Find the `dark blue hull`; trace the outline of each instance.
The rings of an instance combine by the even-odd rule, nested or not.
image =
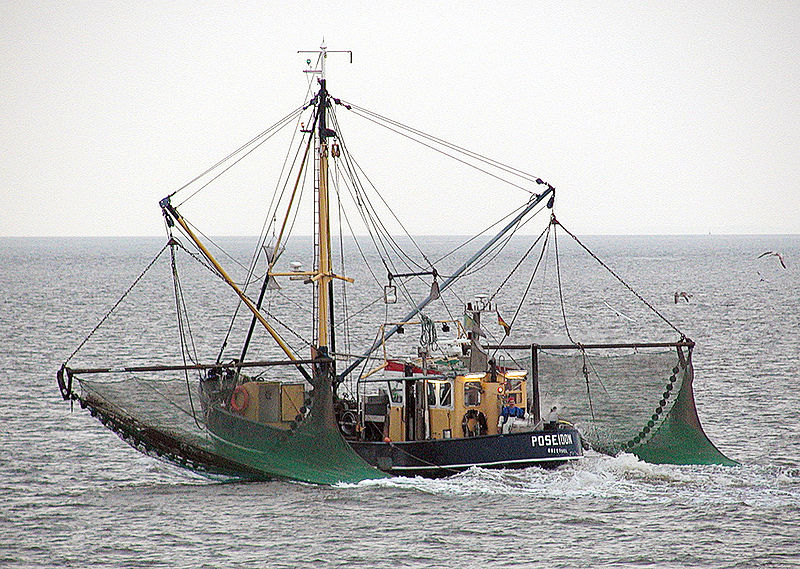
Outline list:
[[[525,468],[533,466],[553,468],[582,457],[583,453],[580,436],[575,428],[561,428],[557,430],[527,432],[453,439],[439,439],[399,442],[349,442],[354,450],[366,461],[379,469],[392,475],[438,477],[451,475],[474,466],[489,468]]]

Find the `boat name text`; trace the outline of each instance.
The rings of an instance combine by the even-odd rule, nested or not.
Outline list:
[[[531,441],[533,446],[569,445],[573,442],[571,433],[556,433],[552,434],[536,435],[531,436]]]

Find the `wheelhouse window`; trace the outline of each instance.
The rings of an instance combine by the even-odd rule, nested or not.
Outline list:
[[[439,384],[439,402],[440,406],[445,407],[452,407],[452,385],[448,382],[443,382]]]
[[[448,381],[432,380],[427,382],[427,401],[429,407],[446,408],[453,408],[452,393],[452,384]]]
[[[427,382],[427,403],[429,407],[433,407],[437,406],[437,398],[436,393],[437,389],[437,384],[433,382]]]
[[[478,406],[481,402],[481,383],[478,381],[468,381],[464,383],[464,406]]]
[[[389,385],[390,393],[390,399],[392,404],[398,405],[402,405],[404,396],[403,389],[403,384],[400,382],[394,382]]]

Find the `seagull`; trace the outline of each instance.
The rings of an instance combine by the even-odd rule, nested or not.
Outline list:
[[[786,269],[786,265],[782,255],[780,253],[771,251],[767,251],[758,256],[758,258],[761,258],[767,256],[777,256],[783,268]]]
[[[692,295],[685,292],[686,291],[683,291],[679,292],[675,292],[674,295],[674,302],[677,304],[680,298],[681,298],[685,299],[688,304],[690,298],[692,297]]]
[[[635,319],[629,317],[617,310],[604,300],[603,299],[603,303],[620,317],[632,322],[635,322]]]

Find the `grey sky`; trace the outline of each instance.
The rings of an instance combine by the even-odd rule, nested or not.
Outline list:
[[[329,58],[329,77],[334,94],[545,178],[558,188],[557,213],[566,226],[579,233],[800,233],[800,4],[793,2],[590,3],[498,2],[493,3],[433,2],[69,2],[14,1],[1,3],[0,73],[0,236],[61,235],[159,235],[163,230],[157,201],[301,103],[306,85],[298,49],[316,49],[324,35],[328,48],[354,50],[354,63]],[[431,216],[416,207],[409,228],[413,234],[467,233],[525,198],[509,189],[510,199],[442,186],[424,194]],[[258,234],[258,225],[225,225],[251,195],[244,192],[216,210],[210,233]],[[415,172],[404,156],[386,152],[380,171],[399,164],[413,186]],[[400,210],[414,194],[395,202]],[[249,203],[243,218],[258,209]]]

